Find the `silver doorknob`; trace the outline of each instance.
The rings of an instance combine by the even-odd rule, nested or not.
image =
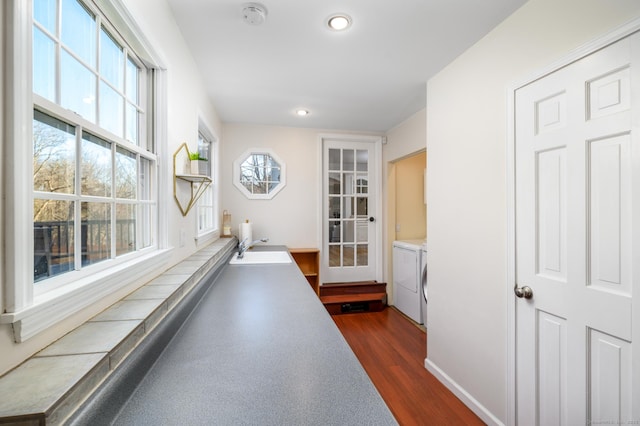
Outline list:
[[[533,291],[529,286],[517,287],[518,286],[514,287],[514,291],[515,295],[519,298],[531,299],[533,296]]]

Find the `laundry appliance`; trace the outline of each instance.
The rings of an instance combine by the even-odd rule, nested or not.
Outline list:
[[[423,324],[424,320],[422,312],[423,306],[424,294],[421,283],[423,272],[422,256],[424,240],[399,240],[393,242],[393,299],[395,307],[418,324]]]

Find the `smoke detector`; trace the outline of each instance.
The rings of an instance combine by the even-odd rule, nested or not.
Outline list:
[[[243,20],[248,24],[257,26],[262,24],[265,22],[267,14],[267,10],[263,4],[257,3],[246,3],[243,7]]]

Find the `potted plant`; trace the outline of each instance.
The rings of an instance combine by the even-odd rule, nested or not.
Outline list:
[[[209,161],[203,157],[197,152],[193,153],[190,153],[190,160],[191,174],[195,175],[206,174],[207,166],[206,162]]]

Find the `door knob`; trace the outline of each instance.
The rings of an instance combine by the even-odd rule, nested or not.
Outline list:
[[[533,291],[529,286],[517,287],[518,286],[514,287],[514,291],[515,295],[519,298],[531,299],[533,296]]]
[[[372,222],[376,221],[375,220],[375,218],[373,217],[369,217],[369,221]]]

